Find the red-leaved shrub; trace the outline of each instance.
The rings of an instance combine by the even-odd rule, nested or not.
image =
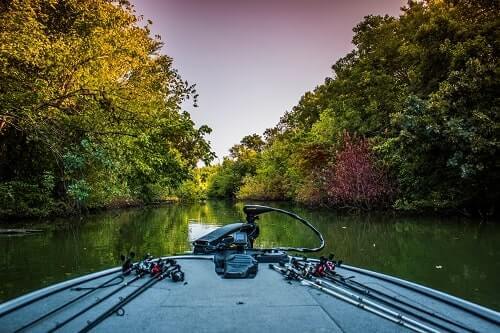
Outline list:
[[[343,136],[343,143],[340,149],[336,152],[335,161],[326,171],[325,178],[325,186],[330,203],[336,206],[352,207],[365,209],[387,206],[391,201],[394,191],[394,189],[388,179],[387,174],[381,167],[377,166],[376,160],[368,140],[364,138],[357,138],[346,132]]]

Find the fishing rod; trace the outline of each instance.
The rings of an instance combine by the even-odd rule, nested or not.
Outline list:
[[[472,315],[483,319],[498,326],[500,323],[498,312],[467,301],[421,285],[416,284],[412,282],[400,279],[396,277],[385,275],[381,273],[371,271],[360,268],[345,265],[343,269],[379,279],[404,288],[444,303]]]
[[[127,296],[111,307],[95,319],[92,321],[88,321],[87,326],[80,330],[79,333],[84,333],[89,331],[94,328],[114,313],[120,313],[123,315],[124,312],[123,307],[141,294],[146,290],[151,287],[158,282],[166,277],[171,277],[174,282],[183,281],[184,279],[184,274],[181,270],[180,265],[176,264],[172,259],[173,265],[164,267],[158,272],[153,275],[147,282]]]
[[[390,308],[383,307],[374,302],[350,292],[333,284],[318,278],[312,278],[312,280],[320,285],[328,287],[343,293],[354,299],[374,307],[379,308],[383,308],[385,312],[391,313],[393,315],[397,316],[401,316],[401,318],[410,322],[417,326],[421,325],[420,323],[414,320],[389,309]],[[450,328],[441,324],[419,315],[409,312],[403,308],[395,306],[389,302],[385,302],[380,299],[375,298],[383,303],[396,309],[396,310],[405,312],[411,315],[416,318],[426,322],[432,325],[440,328],[451,333],[458,333],[458,331],[450,329]]]
[[[37,318],[34,320],[17,329],[15,332],[16,333],[20,332],[37,323],[59,311],[66,307],[87,296],[96,290],[107,286],[111,282],[119,278],[123,280],[123,276],[119,275],[112,278],[104,282],[96,287],[90,288],[90,290],[69,301]]]
[[[95,273],[77,278],[74,280],[60,283],[32,293],[20,298],[20,302],[18,304],[5,307],[4,304],[0,304],[0,318],[4,317],[11,313],[44,299],[48,297],[83,284],[89,282],[117,273],[123,270],[123,268],[116,268],[112,268],[105,271]],[[180,256],[175,256],[179,259],[185,259],[206,260],[213,261],[213,256],[204,256],[182,255]],[[158,259],[168,259],[174,257],[172,256],[165,256]],[[41,294],[37,296],[33,296],[36,294]],[[25,302],[24,299],[28,299]]]
[[[128,273],[133,269],[135,269],[137,274],[134,278],[124,283],[119,287],[110,292],[103,297],[99,298],[93,303],[84,308],[63,321],[57,323],[55,327],[49,330],[48,332],[53,332],[59,329],[78,317],[92,308],[96,306],[125,288],[145,275],[149,273],[154,269],[158,270],[157,266],[162,264],[161,259],[156,262],[147,254],[144,260],[134,265],[127,269]]]
[[[310,281],[303,277],[301,273],[290,267],[287,269],[279,267],[271,263],[269,267],[285,276],[286,278],[300,281],[301,284],[312,287],[346,302],[379,316],[419,333],[439,333],[439,331],[431,327],[414,320],[392,310],[352,294],[354,297],[350,296],[346,296],[344,291],[341,293],[331,288],[328,288],[318,283]]]
[[[367,296],[378,300],[386,304],[409,313],[409,311],[398,305],[383,299],[384,297],[408,307],[428,315],[452,325],[460,328],[472,333],[477,332],[477,331],[461,323],[448,318],[436,312],[428,310],[405,301],[401,300],[396,297],[377,290],[356,281],[347,280],[327,274],[327,277],[335,282],[347,287],[355,291],[363,294]],[[410,314],[414,316],[440,327],[449,331],[450,329],[429,319],[414,313]]]
[[[88,291],[61,305],[30,322],[19,328],[14,332],[16,333],[20,332],[54,314],[70,305],[87,296],[97,290],[106,287],[115,286],[116,284],[109,284],[113,281],[118,279],[122,280],[119,283],[124,280],[124,276],[128,275],[133,268],[135,264],[133,264],[131,260],[135,255],[132,251],[128,257],[121,256],[123,262],[121,274],[110,279],[106,281],[95,287],[83,288],[72,288],[72,290],[88,290]]]
[[[327,259],[323,257],[316,266],[320,266],[325,265],[320,274],[312,274],[323,278],[327,278],[332,281],[364,295],[372,298],[396,309],[400,311],[403,311],[413,316],[450,332],[455,332],[448,327],[416,313],[411,312],[403,307],[404,306],[420,312],[428,315],[452,325],[473,333],[477,331],[461,323],[448,318],[438,313],[415,305],[376,289],[363,284],[362,283],[345,278],[331,269],[328,268],[333,266],[327,264],[333,260],[326,260]],[[304,266],[308,259],[299,260],[292,258],[292,265],[302,265],[303,271],[308,269]],[[334,266],[340,266],[341,260],[338,265],[337,262],[333,261]],[[392,303],[391,301],[397,302],[403,306]]]
[[[116,269],[111,269],[104,272],[97,273],[90,276],[80,278],[76,281],[72,283],[62,283],[62,286],[57,287],[49,292],[43,294],[36,297],[31,298],[25,302],[14,306],[4,311],[0,311],[0,318],[29,305],[60,292],[70,289],[79,290],[84,290],[75,288],[76,286],[107,276],[115,273],[120,271],[120,268],[114,268]],[[129,256],[126,257],[122,255],[122,261],[124,261],[121,270],[122,274],[116,277],[117,278],[121,276],[125,273],[126,269],[131,267],[134,265],[130,260],[135,256],[134,252],[130,252]]]
[[[51,290],[51,291],[30,299],[23,303],[18,304],[0,313],[0,318],[20,309],[32,304],[38,301],[53,295],[60,292],[67,290],[74,287],[97,279],[119,272],[122,269],[118,268],[114,268],[116,269],[111,269],[107,271],[94,274],[80,279],[70,284],[62,283],[63,285],[55,288]]]

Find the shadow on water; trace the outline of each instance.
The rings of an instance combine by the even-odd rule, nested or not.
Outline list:
[[[316,225],[325,236],[327,246],[321,254],[327,255],[333,253],[348,264],[378,271],[407,279],[469,300],[495,309],[500,310],[500,296],[497,287],[500,270],[500,224],[479,224],[475,222],[445,219],[390,217],[378,214],[352,215],[340,215],[331,211],[313,210],[282,203],[271,203],[276,207],[293,210]],[[173,205],[159,208],[112,211],[87,217],[83,220],[59,219],[35,227],[44,229],[45,233],[21,237],[0,236],[0,302],[33,290],[66,279],[117,265],[119,254],[132,251],[141,255],[148,253],[155,255],[176,254],[191,250],[191,241],[221,225],[244,219],[241,209],[244,204],[219,201],[210,201],[205,204]],[[264,247],[281,246],[317,246],[317,239],[304,226],[288,217],[272,213],[261,216],[260,220],[261,234],[256,245]]]

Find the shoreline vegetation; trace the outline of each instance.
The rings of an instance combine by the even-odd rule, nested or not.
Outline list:
[[[163,45],[160,36],[151,36],[150,29],[152,22],[136,16],[129,1],[31,0],[9,0],[0,3],[0,133],[0,215],[5,219],[12,217],[41,217],[83,212],[127,201],[148,204],[171,195],[172,191],[188,178],[200,159],[208,164],[214,156],[205,137],[212,130],[206,126],[196,127],[189,114],[182,109],[182,103],[191,102],[196,106],[198,95],[194,86],[183,80],[172,65],[172,59],[160,52]]]
[[[103,209],[149,205],[175,200],[193,201],[210,199],[291,201],[313,207],[362,211],[390,211],[406,214],[445,214],[487,217],[499,215],[495,206],[500,200],[499,126],[500,108],[500,20],[498,2],[487,0],[410,1],[402,10],[400,17],[367,15],[354,29],[354,50],[332,65],[332,74],[313,90],[304,94],[295,107],[285,113],[277,124],[263,133],[245,136],[218,165],[209,165],[215,156],[205,138],[212,130],[204,125],[197,128],[181,104],[190,101],[197,107],[196,87],[183,80],[172,66],[172,59],[160,52],[163,45],[161,38],[150,34],[151,21],[136,17],[129,1],[31,0],[27,1],[11,0],[0,3],[0,191],[0,220],[76,214]],[[196,167],[200,160],[208,166]]]
[[[184,206],[188,207],[195,204],[204,205],[209,205],[215,203],[223,202],[236,205],[243,205],[248,203],[272,206],[279,208],[284,205],[296,205],[300,208],[311,209],[317,212],[334,213],[340,216],[371,216],[383,216],[393,218],[397,217],[402,218],[444,218],[448,221],[462,222],[467,221],[477,223],[496,221],[488,218],[493,216],[482,217],[469,215],[458,211],[426,211],[386,209],[377,209],[363,210],[356,207],[341,207],[333,208],[326,206],[315,206],[307,205],[289,200],[271,200],[249,199],[225,198],[205,197],[201,199],[192,199],[186,198],[172,197],[167,199],[159,199],[153,202],[148,203],[138,200],[124,200],[108,205],[78,210],[68,210],[64,212],[58,211],[53,211],[43,215],[30,215],[26,214],[12,215],[4,215],[0,216],[0,226],[10,225],[9,229],[1,229],[0,232],[7,230],[12,230],[16,231],[29,226],[34,228],[38,225],[43,225],[62,218],[68,218],[72,221],[82,220],[82,218],[89,218],[103,214],[117,212],[136,211],[140,211],[165,207],[173,205]],[[21,229],[16,228],[21,225]]]
[[[500,9],[498,2],[458,0],[429,1],[411,1],[403,8],[399,18],[384,16],[366,16],[354,29],[354,50],[332,65],[332,75],[313,90],[304,94],[297,105],[283,115],[277,125],[260,134],[248,135],[230,149],[230,155],[219,165],[208,169],[206,195],[210,197],[231,197],[243,200],[288,200],[314,207],[367,211],[372,210],[394,210],[398,212],[452,214],[486,218],[500,214],[495,207],[500,201],[499,124],[500,112],[500,38]]]

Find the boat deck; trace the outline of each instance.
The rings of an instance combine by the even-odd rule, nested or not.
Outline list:
[[[301,284],[297,281],[286,281],[281,274],[269,268],[267,264],[260,264],[257,276],[253,279],[224,279],[215,274],[213,262],[209,260],[177,259],[185,274],[185,282],[174,283],[171,279],[161,280],[124,307],[121,316],[114,314],[94,328],[93,332],[275,332],[410,332],[406,328],[320,291]],[[337,269],[339,273],[354,280],[421,308],[428,312],[436,312],[452,321],[460,322],[466,329],[432,317],[435,326],[416,317],[430,317],[410,308],[405,315],[439,331],[460,332],[500,332],[500,313],[451,297],[447,302],[439,299],[443,295],[445,301],[450,296],[424,288],[420,291],[411,290],[381,275],[373,276],[368,272],[347,267]],[[72,280],[27,295],[0,305],[0,332],[14,332],[27,323],[85,292],[69,289],[52,295],[10,313],[4,314],[17,305],[76,281]],[[40,322],[23,331],[29,332],[47,332],[78,311],[102,298],[119,285],[98,290]],[[147,275],[57,330],[57,332],[77,332],[115,303],[149,280]],[[120,273],[115,270],[108,270],[113,273],[85,283],[78,287],[94,287]],[[421,294],[423,289],[437,297]],[[136,275],[132,274],[124,280],[132,279]],[[463,309],[454,304],[464,305]],[[419,315],[412,317],[412,312]]]

